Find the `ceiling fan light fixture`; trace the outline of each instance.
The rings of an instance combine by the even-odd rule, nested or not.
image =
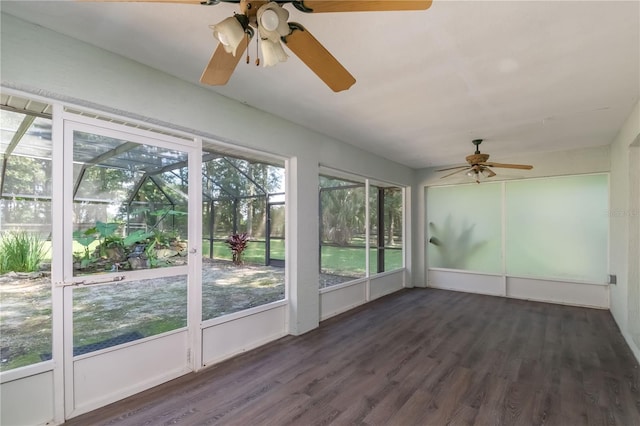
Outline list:
[[[468,177],[472,178],[476,183],[480,183],[480,181],[489,177],[491,177],[490,172],[484,167],[477,165],[475,165],[465,173]]]
[[[245,37],[245,28],[237,17],[237,15],[225,19],[219,23],[211,26],[210,27],[213,31],[214,36],[223,46],[226,52],[236,56],[236,50]]]
[[[278,16],[276,12],[270,9],[264,11],[261,16],[260,21],[263,28],[268,31],[275,31],[278,27],[280,21]]]
[[[263,67],[272,66],[287,60],[288,56],[281,45],[280,41],[274,42],[268,39],[264,39],[260,38],[260,46],[262,51],[263,57]]]
[[[288,35],[292,32],[288,24],[289,12],[280,6],[275,2],[269,2],[258,9],[257,18],[259,34],[262,39],[268,39],[274,42],[279,42],[280,38]]]

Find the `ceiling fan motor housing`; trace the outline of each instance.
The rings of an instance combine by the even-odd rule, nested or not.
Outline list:
[[[466,161],[471,165],[487,162],[489,158],[489,154],[473,154],[466,157]]]

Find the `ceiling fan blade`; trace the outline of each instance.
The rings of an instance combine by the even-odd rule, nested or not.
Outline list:
[[[378,11],[424,10],[428,9],[432,5],[432,0],[303,0],[301,1],[293,1],[293,5],[300,10],[304,12],[320,13],[331,12],[355,12]]]
[[[450,173],[446,175],[441,177],[441,179],[446,178],[469,169],[470,168],[466,167],[464,168],[456,171],[452,173]]]
[[[448,168],[443,169],[435,170],[436,172],[440,172],[444,171],[453,170],[464,168],[468,168],[470,166],[466,165],[464,166],[459,166]]]
[[[502,168],[507,168],[518,169],[529,170],[533,168],[533,166],[532,165],[510,164],[488,162],[486,163],[479,163],[486,166]]]
[[[354,84],[356,80],[318,40],[308,31],[301,25],[297,23],[289,23],[292,30],[290,34],[282,38],[286,46],[291,50],[326,84],[335,92],[343,91],[348,89]]]
[[[248,43],[252,40],[250,36],[246,43],[244,41],[238,46],[235,57],[232,53],[227,53],[221,43],[219,43],[201,77],[199,82],[209,85],[223,85],[227,83],[240,60],[247,48]]]

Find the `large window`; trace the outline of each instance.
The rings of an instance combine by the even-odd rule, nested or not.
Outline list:
[[[501,190],[501,183],[484,183],[480,185],[475,184],[455,186],[431,187],[427,189],[427,201],[428,265],[432,267],[467,270],[479,272],[499,273],[502,271]]]
[[[606,282],[608,239],[608,176],[601,174],[546,178],[503,182],[427,188],[427,203],[428,261],[429,267],[465,270],[500,274],[504,273],[513,276],[571,280],[601,283]]]
[[[51,280],[50,276],[51,252],[51,198],[52,194],[51,165],[52,152],[50,106],[36,102],[17,103],[14,108],[0,110],[0,348],[0,372],[40,362],[46,359],[51,352],[52,331],[51,326]],[[8,99],[4,107],[11,103],[12,99]]]
[[[319,196],[320,214],[320,288],[327,287],[381,272],[403,268],[403,192],[401,188],[379,183],[374,184],[363,179],[338,177],[327,175],[321,175]],[[367,260],[370,267],[367,272]],[[367,195],[367,182],[369,190]]]
[[[608,179],[606,175],[585,175],[509,182],[506,187],[506,272],[511,275],[541,277],[547,277],[596,282],[605,282],[608,268]]]
[[[214,144],[205,143],[203,154],[202,179],[203,185],[203,267],[202,271],[203,319],[206,320],[284,299],[285,295],[284,267],[284,166],[276,160],[239,158],[218,153]],[[236,246],[241,248],[239,254]]]

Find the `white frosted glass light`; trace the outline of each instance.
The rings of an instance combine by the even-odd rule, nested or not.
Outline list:
[[[261,19],[261,23],[264,28],[269,31],[273,31],[278,28],[279,20],[278,16],[276,12],[272,10],[267,10],[262,13]]]
[[[269,2],[258,9],[257,15],[259,35],[263,39],[268,39],[273,42],[279,42],[280,38],[290,34],[291,30],[287,21],[289,16],[289,12],[274,2]]]
[[[220,43],[221,43],[225,46],[229,46],[230,44],[229,40],[228,39],[225,35],[225,34],[220,32],[214,31],[214,37],[218,39]]]
[[[262,62],[264,67],[276,65],[277,63],[286,61],[288,57],[281,44],[279,41],[273,42],[268,39],[260,39],[260,45],[262,50],[263,56],[264,61]]]
[[[245,33],[244,29],[238,20],[234,17],[228,17],[219,23],[210,27],[213,29],[213,35],[223,46],[226,52],[234,55],[235,57],[237,48],[245,37]]]

